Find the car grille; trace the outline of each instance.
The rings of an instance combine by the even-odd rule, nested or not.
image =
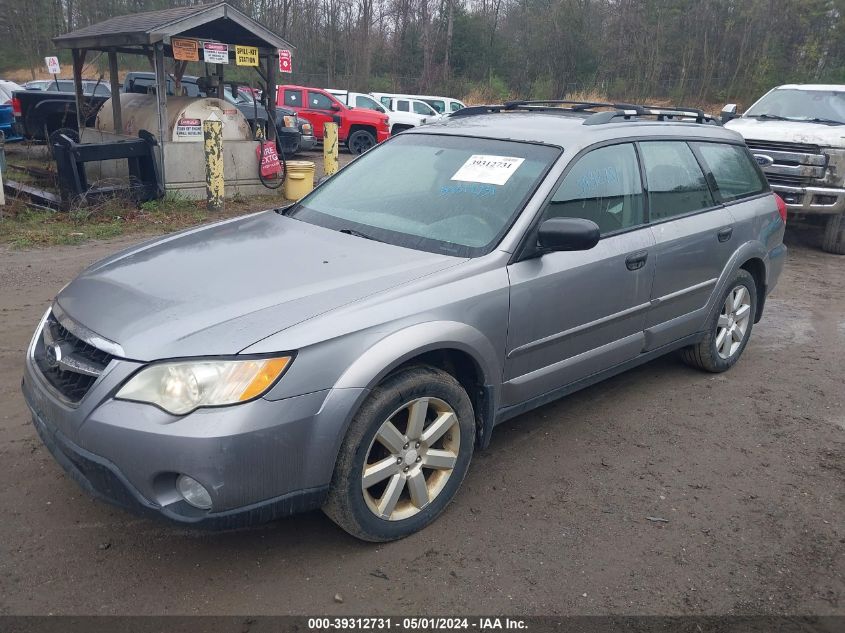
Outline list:
[[[68,403],[77,404],[82,400],[113,358],[110,354],[99,349],[80,339],[59,323],[51,312],[44,322],[44,326],[33,350],[33,361],[50,386]]]
[[[826,174],[827,158],[818,145],[784,142],[776,142],[748,139],[746,143],[754,157],[768,157],[773,163],[769,165],[761,164],[763,170],[770,184],[794,187],[800,187],[809,185],[816,181],[823,180]]]

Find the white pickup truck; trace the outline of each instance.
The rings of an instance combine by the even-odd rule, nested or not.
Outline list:
[[[396,134],[404,130],[419,126],[437,119],[440,116],[433,112],[428,116],[409,111],[394,111],[378,101],[371,95],[337,89],[325,89],[343,103],[351,107],[364,108],[381,112],[388,115],[388,119],[391,135]]]
[[[736,112],[736,104],[728,104],[722,111],[722,120],[727,127],[740,133],[767,177],[772,189],[784,199],[791,217],[824,225],[822,249],[830,253],[845,254],[845,85],[784,85],[772,89],[740,116]]]

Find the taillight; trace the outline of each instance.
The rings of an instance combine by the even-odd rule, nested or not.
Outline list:
[[[786,204],[782,198],[776,193],[774,195],[777,203],[778,211],[784,223],[786,223],[787,219],[787,208]]]
[[[14,96],[11,101],[13,113],[15,117],[22,116],[22,112],[20,100]]]

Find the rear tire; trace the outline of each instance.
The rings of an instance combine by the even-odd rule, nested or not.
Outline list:
[[[822,250],[829,253],[840,255],[845,255],[845,211],[838,214],[830,216],[827,220],[823,236],[822,245]]]
[[[728,370],[736,363],[744,350],[750,337],[757,308],[757,287],[753,276],[746,270],[740,269],[720,297],[715,313],[709,320],[704,339],[698,344],[684,348],[681,352],[682,360],[690,366],[713,373],[720,373]]]
[[[475,427],[473,408],[467,393],[453,376],[438,369],[417,366],[405,369],[389,377],[373,390],[353,420],[340,450],[324,512],[339,526],[352,535],[365,541],[382,542],[400,539],[422,529],[435,520],[455,495],[469,467],[474,447]]]
[[[357,155],[361,154],[375,146],[378,143],[376,137],[370,132],[366,130],[357,130],[350,135],[346,142],[347,148],[350,152]]]

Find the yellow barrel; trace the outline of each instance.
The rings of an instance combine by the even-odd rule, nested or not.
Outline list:
[[[284,194],[286,199],[297,201],[313,190],[314,185],[315,163],[308,161],[287,161],[284,185]]]

